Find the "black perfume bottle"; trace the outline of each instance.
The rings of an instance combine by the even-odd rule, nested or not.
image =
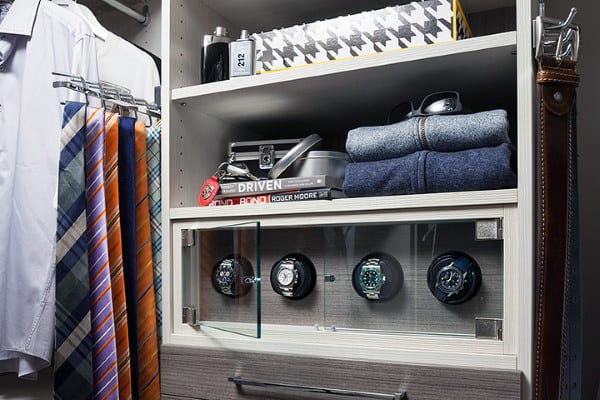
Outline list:
[[[226,80],[229,79],[229,48],[230,38],[226,28],[222,27],[216,27],[213,35],[205,35],[204,38],[201,59],[201,82],[206,83]]]

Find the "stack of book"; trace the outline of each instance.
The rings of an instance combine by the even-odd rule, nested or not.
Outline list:
[[[341,189],[343,182],[339,179],[322,175],[324,176],[301,177],[266,180],[234,182],[221,184],[219,194],[208,206],[248,205],[317,200],[328,200],[345,197]]]

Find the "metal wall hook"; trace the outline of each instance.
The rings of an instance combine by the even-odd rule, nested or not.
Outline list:
[[[561,30],[571,26],[573,22],[574,18],[578,11],[576,7],[572,7],[568,16],[564,21],[560,23],[555,25],[547,26],[546,29],[551,30]]]
[[[534,38],[535,56],[538,60],[545,56],[552,56],[558,59],[569,59],[573,61],[577,61],[579,55],[580,37],[580,31],[579,26],[573,23],[575,17],[577,13],[577,8],[573,7],[565,20],[556,19],[545,16],[545,1],[540,1],[540,15],[534,20]]]

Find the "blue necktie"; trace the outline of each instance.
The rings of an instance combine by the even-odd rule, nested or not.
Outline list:
[[[67,103],[65,107],[61,144],[59,171],[57,240],[56,251],[56,329],[54,388],[54,398],[58,400],[87,400],[92,398],[93,389],[91,324],[90,313],[88,254],[88,241],[86,233],[86,210],[84,156],[84,141],[86,117],[86,105],[81,103]]]
[[[127,310],[129,331],[132,396],[134,400],[139,399],[138,350],[137,330],[138,322],[137,293],[137,258],[136,235],[136,196],[135,173],[135,119],[128,117],[120,117],[119,123],[118,175],[119,187],[119,199],[122,239],[124,276],[125,280]]]

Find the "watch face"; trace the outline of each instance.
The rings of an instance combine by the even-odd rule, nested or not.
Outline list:
[[[234,270],[232,264],[226,264],[222,263],[218,268],[217,275],[216,279],[219,286],[231,286],[234,280]]]
[[[382,276],[380,271],[372,268],[367,268],[361,272],[360,278],[361,286],[366,290],[372,290],[379,289],[381,285],[382,281]]]
[[[292,284],[294,280],[294,273],[293,269],[286,267],[280,267],[280,268],[277,274],[277,279],[279,283],[283,286],[288,286]]]
[[[449,266],[442,269],[439,274],[437,280],[438,286],[443,292],[448,293],[454,293],[461,290],[464,285],[464,279],[463,274],[460,270],[453,266]]]

